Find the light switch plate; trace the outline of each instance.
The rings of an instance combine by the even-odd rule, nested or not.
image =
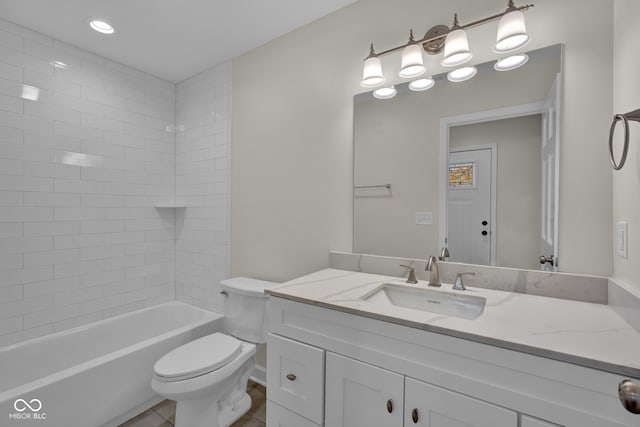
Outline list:
[[[415,224],[418,225],[432,225],[433,223],[433,216],[432,212],[417,212],[415,215]]]
[[[628,258],[628,223],[624,221],[619,221],[617,224],[617,234],[616,232],[617,240],[617,252],[620,257],[624,258]]]

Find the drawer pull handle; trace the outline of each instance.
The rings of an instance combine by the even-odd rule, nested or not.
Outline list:
[[[388,399],[386,404],[388,413],[392,413],[393,411],[393,403],[392,399]]]
[[[418,423],[419,419],[418,409],[416,408],[415,407],[412,411],[411,415],[413,423],[416,424]]]
[[[295,374],[290,374],[286,375],[286,378],[290,381],[295,381],[297,377],[296,376]]]
[[[636,414],[640,414],[640,387],[636,384],[629,380],[623,380],[619,385],[619,398],[623,406],[630,412]]]

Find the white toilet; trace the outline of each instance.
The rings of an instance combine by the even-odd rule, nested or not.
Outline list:
[[[156,362],[151,386],[154,391],[164,397],[177,401],[175,427],[227,427],[248,411],[252,402],[246,391],[248,380],[253,371],[256,343],[264,343],[266,338],[265,315],[268,295],[263,292],[275,283],[240,277],[222,281],[220,285],[225,296],[225,329],[228,334],[215,333],[185,344],[171,351]]]

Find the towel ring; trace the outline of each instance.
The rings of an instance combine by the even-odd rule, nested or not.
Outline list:
[[[640,122],[640,109],[624,114],[616,114],[611,125],[609,139],[609,147],[611,163],[614,170],[620,170],[624,166],[628,154],[629,142],[629,121],[633,121]],[[614,158],[613,147],[613,139],[617,123],[622,121],[624,125],[624,142],[622,154],[618,163]]]

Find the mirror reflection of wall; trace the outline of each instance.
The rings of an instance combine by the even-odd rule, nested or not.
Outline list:
[[[495,146],[497,161],[495,190],[496,188],[495,207],[499,229],[496,235],[495,264],[505,267],[539,269],[539,248],[537,244],[540,234],[541,220],[540,210],[541,190],[541,160],[540,151],[542,118],[540,114],[526,116],[452,127],[449,135],[450,164],[454,163],[453,155],[477,151],[479,147]],[[470,246],[464,245],[459,251],[451,234],[453,230],[464,229],[464,225],[456,223],[461,220],[461,216],[453,214],[451,207],[448,208],[448,244],[453,262],[477,263],[472,254],[467,255],[465,250]],[[464,189],[449,189],[450,192],[465,193]],[[450,205],[452,197],[448,197]],[[526,244],[534,241],[536,244]]]
[[[445,227],[441,217],[441,206],[447,197],[442,197],[441,171],[445,170],[449,149],[442,155],[440,148],[441,119],[544,101],[561,66],[561,48],[557,45],[529,53],[530,62],[520,69],[507,72],[495,72],[490,63],[479,66],[479,73],[474,79],[463,83],[449,83],[441,76],[436,76],[436,86],[425,92],[410,92],[405,85],[397,86],[398,96],[388,100],[376,100],[369,93],[357,95],[354,100],[354,252],[412,258],[421,258],[438,254],[441,246],[441,227]],[[465,259],[459,261],[523,268],[539,268],[540,234],[540,143],[541,115],[536,115],[454,127],[450,127],[450,148],[456,150],[465,145],[497,145],[497,168],[495,224],[490,224],[496,239],[489,262]],[[532,157],[533,148],[526,142],[536,139],[537,156]],[[391,188],[357,188],[364,186],[391,184]],[[453,252],[451,260],[457,259]]]

